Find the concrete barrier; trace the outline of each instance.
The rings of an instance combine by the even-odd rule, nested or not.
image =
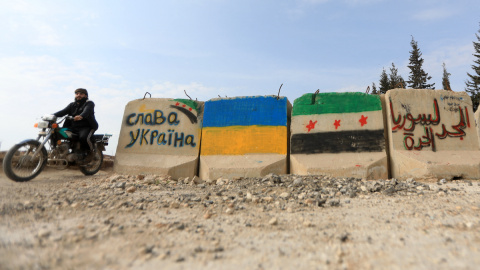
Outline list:
[[[388,166],[385,142],[384,124],[380,96],[360,93],[321,93],[319,94],[306,94],[294,101],[292,114],[291,131],[290,173],[303,175],[312,174],[327,175],[337,177],[353,177],[371,179],[388,179]]]
[[[477,111],[475,113],[475,123],[477,134],[478,139],[479,137],[479,145],[480,143],[480,108],[477,108]]]
[[[125,108],[114,164],[114,171],[118,173],[131,174],[166,174],[174,178],[195,176],[197,173],[201,131],[201,119],[203,108],[203,103],[190,100],[178,99],[149,98],[129,102]]]
[[[203,179],[211,179],[241,177],[261,177],[270,173],[281,174],[287,173],[287,164],[289,123],[288,118],[292,106],[285,97],[267,96],[250,97],[218,98],[205,102],[205,108],[202,132],[202,139],[199,176]]]
[[[402,179],[411,177],[420,178],[465,178],[478,179],[480,175],[480,156],[479,145],[471,99],[465,92],[457,92],[441,90],[395,89],[387,92],[385,96],[385,107],[387,111],[387,117],[392,177]]]

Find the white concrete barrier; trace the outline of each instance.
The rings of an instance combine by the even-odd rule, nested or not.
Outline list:
[[[129,174],[162,174],[169,175],[174,178],[195,176],[197,173],[201,131],[201,116],[203,108],[203,103],[190,100],[181,99],[149,98],[131,101],[126,105],[119,138],[114,165],[114,172]]]
[[[480,156],[479,145],[471,99],[465,92],[457,92],[441,90],[406,89],[395,89],[387,92],[385,98],[387,117],[390,153],[392,177],[402,179],[411,177],[420,178],[469,178],[476,179],[480,177]]]

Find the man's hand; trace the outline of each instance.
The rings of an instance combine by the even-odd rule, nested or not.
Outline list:
[[[74,121],[79,121],[83,119],[84,118],[80,115],[78,115],[74,117]]]

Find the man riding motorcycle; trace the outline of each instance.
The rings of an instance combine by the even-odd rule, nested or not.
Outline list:
[[[79,160],[86,162],[93,157],[95,148],[92,144],[91,138],[96,130],[98,129],[98,124],[95,118],[94,111],[95,103],[88,99],[88,91],[82,87],[75,90],[75,101],[67,105],[64,109],[54,113],[55,116],[60,117],[68,115],[73,117],[73,121],[69,120],[66,120],[63,126],[68,128],[74,133],[78,134],[82,152],[78,153]]]

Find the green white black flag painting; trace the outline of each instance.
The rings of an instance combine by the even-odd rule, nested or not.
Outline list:
[[[350,93],[332,93],[306,94],[294,101],[292,116],[292,127],[296,126],[296,130],[292,130],[291,145],[291,154],[343,153],[344,152],[380,152],[385,150],[384,125],[380,97],[375,95],[348,92]],[[300,126],[304,130],[298,130]]]

